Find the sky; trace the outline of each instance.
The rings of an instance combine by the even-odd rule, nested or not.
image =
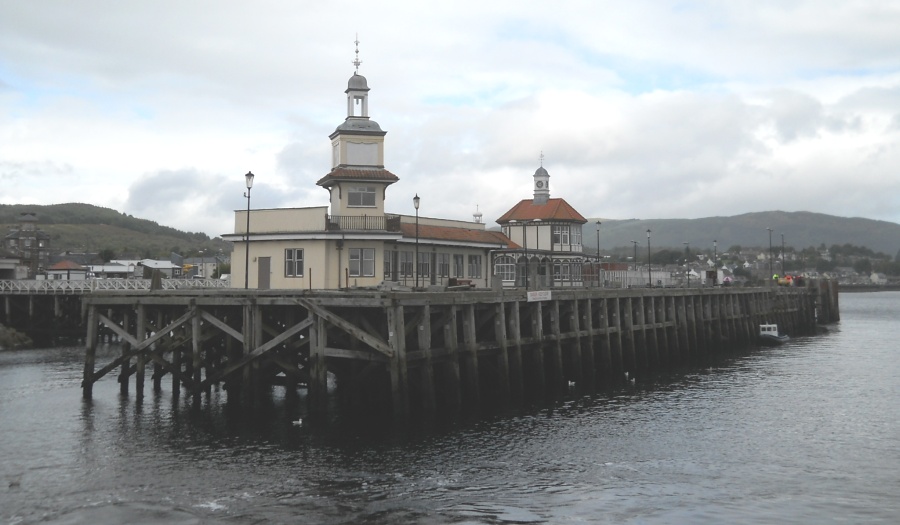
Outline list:
[[[369,80],[369,115],[385,130],[385,167],[401,179],[387,190],[386,212],[413,215],[412,196],[421,196],[420,216],[470,220],[477,209],[488,226],[519,201],[532,197],[533,174],[542,163],[550,175],[551,197],[563,197],[585,217],[611,219],[703,218],[772,210],[805,211],[900,222],[900,0],[558,1],[428,2],[184,1],[0,0],[0,204],[88,203],[211,237],[234,232],[234,211],[246,207],[244,173],[255,173],[251,208],[327,206],[329,193],[314,183],[331,170],[330,135],[346,116],[346,89],[358,43],[359,72]]]

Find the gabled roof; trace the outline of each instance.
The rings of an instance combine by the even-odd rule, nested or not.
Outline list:
[[[502,245],[508,248],[515,247],[515,244],[500,232],[495,231],[427,225],[420,224],[418,228],[418,239],[438,240],[487,244]],[[401,231],[404,238],[416,238],[416,225],[409,223],[401,223]]]
[[[514,220],[518,221],[539,219],[543,220],[568,221],[583,224],[589,222],[585,218],[562,198],[550,198],[546,204],[534,204],[533,199],[522,200],[498,219],[495,221],[502,225]]]
[[[73,270],[78,270],[83,271],[87,269],[85,267],[73,261],[67,260],[63,260],[54,264],[47,269],[50,270],[60,271]]]
[[[354,168],[339,166],[317,181],[316,184],[325,187],[330,186],[339,181],[371,181],[392,183],[400,180],[397,176],[385,169],[372,167],[368,168]]]

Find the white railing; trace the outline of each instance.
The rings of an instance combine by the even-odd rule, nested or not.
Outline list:
[[[114,278],[112,279],[61,280],[0,280],[0,294],[49,294],[53,295],[82,294],[91,293],[97,291],[129,291],[150,290],[151,279],[122,279]],[[230,288],[230,281],[218,279],[162,279],[161,284],[163,290],[194,289],[221,288]]]

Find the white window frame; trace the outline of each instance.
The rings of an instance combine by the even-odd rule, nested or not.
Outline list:
[[[414,261],[413,263],[414,256],[414,252],[410,251],[401,251],[399,254],[399,277],[413,277]]]
[[[554,245],[569,245],[570,237],[570,229],[568,225],[553,225],[553,232],[552,236]]]
[[[482,255],[468,255],[468,277],[473,278],[481,278],[482,274]]]
[[[510,256],[500,256],[495,260],[494,275],[499,276],[504,281],[514,282],[516,278],[516,262],[514,258]]]
[[[349,275],[352,277],[374,277],[375,273],[375,248],[350,248],[349,253]]]
[[[285,248],[284,269],[284,276],[287,278],[302,278],[304,275],[304,249],[300,248]],[[297,271],[298,267],[299,263],[299,272]]]
[[[365,207],[369,208],[376,207],[376,194],[377,190],[375,186],[351,186],[347,188],[347,207]]]

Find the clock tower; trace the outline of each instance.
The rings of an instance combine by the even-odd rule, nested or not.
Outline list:
[[[345,93],[347,97],[347,116],[329,137],[332,145],[331,171],[316,183],[330,192],[331,215],[376,215],[384,213],[385,188],[397,181],[398,177],[384,168],[384,138],[386,134],[375,121],[369,117],[369,89],[366,78],[359,74],[358,41],[356,41],[356,58],[352,63],[357,67],[348,83]]]
[[[546,169],[542,167],[543,155],[542,153],[540,157],[541,165],[534,173],[534,204],[545,204],[548,202],[550,193],[549,190],[549,174]]]

